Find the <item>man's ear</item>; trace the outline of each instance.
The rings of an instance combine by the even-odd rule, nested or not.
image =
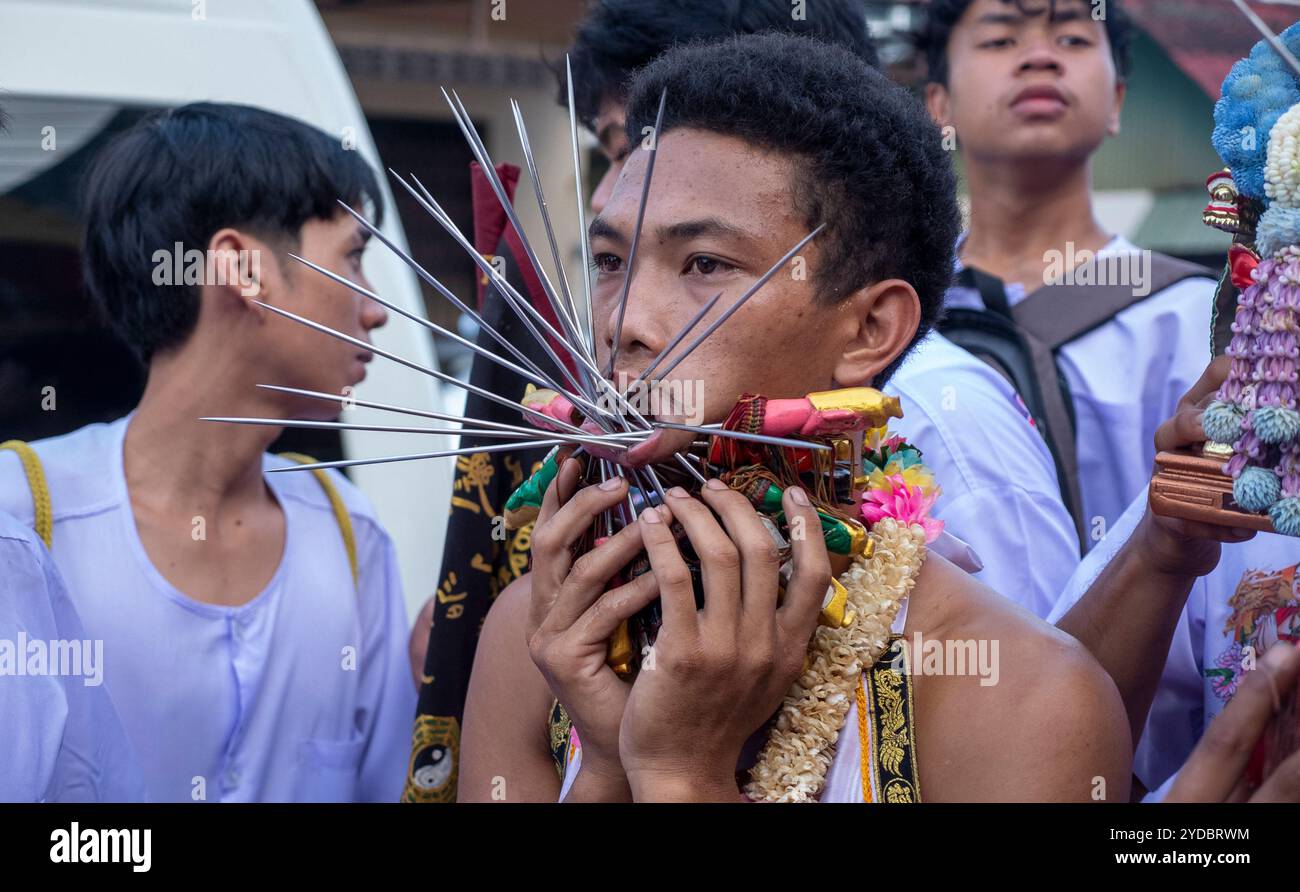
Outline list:
[[[245,231],[227,227],[215,232],[208,243],[208,260],[209,280],[204,283],[215,290],[222,298],[238,300],[251,310],[260,314],[262,310],[252,300],[267,301],[278,285],[276,278],[278,268],[272,263],[263,263],[263,258],[270,258],[270,250],[264,242]]]
[[[1126,96],[1127,85],[1125,80],[1117,79],[1115,89],[1115,98],[1111,117],[1108,123],[1107,131],[1109,136],[1118,136],[1121,131],[1121,122],[1122,112]]]
[[[932,119],[941,129],[952,125],[949,103],[950,96],[946,87],[940,83],[930,82],[925,85],[925,105]]]
[[[910,284],[900,279],[888,279],[863,288],[844,301],[844,330],[848,334],[834,368],[835,381],[844,386],[856,386],[869,383],[911,345],[921,319],[920,298]]]

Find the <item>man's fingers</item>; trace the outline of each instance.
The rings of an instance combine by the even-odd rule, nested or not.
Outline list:
[[[1258,662],[1256,669],[1247,672],[1233,699],[1219,716],[1212,721],[1181,771],[1165,802],[1222,802],[1236,786],[1260,736],[1275,712],[1277,699],[1293,689],[1300,674],[1300,650],[1285,641],[1268,650]]]
[[[574,562],[544,623],[547,629],[561,631],[573,625],[584,612],[601,597],[610,579],[629,565],[644,548],[642,529],[637,523],[622,529],[611,538],[582,555]],[[671,513],[664,509],[668,522],[671,522]]]
[[[783,495],[782,506],[790,527],[794,569],[782,604],[778,612],[778,619],[790,633],[799,636],[810,634],[820,611],[827,589],[831,585],[832,572],[819,517],[802,487],[789,487]]]
[[[740,621],[741,599],[741,555],[736,545],[723,529],[707,505],[691,496],[682,488],[675,487],[668,492],[668,500],[700,563],[705,594],[704,621],[715,619],[733,629]]]
[[[1184,406],[1199,406],[1203,408],[1208,402],[1208,398],[1218,391],[1226,379],[1230,368],[1231,358],[1225,355],[1215,358],[1206,368],[1198,380],[1180,400],[1180,408]]]
[[[594,521],[603,512],[619,504],[625,496],[628,484],[622,477],[613,477],[600,484],[581,488],[561,507],[552,510],[544,519],[541,513],[531,542],[535,560],[539,557],[547,561],[557,560],[563,563],[566,575],[569,564],[568,554],[578,539],[590,532]],[[549,500],[556,506],[564,493],[553,496],[553,491],[560,490],[568,481],[568,475],[579,473],[571,468],[576,462],[569,460],[561,470],[554,484],[549,490],[543,504],[544,511]]]
[[[743,614],[747,617],[751,615],[766,625],[770,634],[779,591],[780,550],[749,499],[715,478],[707,482],[701,494],[705,503],[720,517],[725,530],[741,556],[740,605]],[[705,610],[707,615],[710,606],[706,603]]]
[[[674,635],[692,636],[699,632],[691,573],[681,553],[664,514],[652,506],[642,512],[639,519],[646,551],[659,588],[663,618],[663,628],[672,630]]]
[[[1282,802],[1293,803],[1300,802],[1300,751],[1296,751],[1286,758],[1264,781],[1254,795],[1250,798],[1249,802]]]
[[[1161,424],[1157,429],[1155,436],[1156,451],[1172,451],[1194,444],[1204,442],[1206,438],[1201,422],[1202,410],[1197,407],[1183,407],[1178,410],[1174,416]]]
[[[573,625],[572,634],[585,643],[598,643],[608,640],[622,622],[629,619],[659,596],[659,585],[654,574],[647,572],[627,583],[604,592],[594,603],[590,605]]]

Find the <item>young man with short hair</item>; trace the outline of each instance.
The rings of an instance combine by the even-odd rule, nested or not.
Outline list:
[[[1086,252],[1096,253],[1100,267],[1129,269],[1138,249],[1124,238],[1107,232],[1095,218],[1091,194],[1092,156],[1107,137],[1118,135],[1126,90],[1131,24],[1118,0],[1101,5],[1083,0],[933,0],[924,41],[930,69],[925,99],[935,121],[955,134],[970,195],[970,227],[957,246],[961,282],[946,298],[949,309],[985,309],[1013,315],[1025,312],[1021,302]],[[1051,431],[1058,449],[1068,448],[1076,454],[1080,525],[1089,548],[1116,520],[1145,484],[1154,459],[1153,440],[1156,427],[1172,413],[1181,395],[1197,380],[1206,361],[1214,281],[1177,266],[1189,275],[1144,297],[1140,281],[1108,283],[1129,286],[1128,305],[1057,349],[1055,364],[1067,385],[1075,420]],[[1065,296],[1053,291],[1060,308],[1045,307],[1057,320],[1100,303],[1099,290]],[[1157,266],[1136,255],[1145,268],[1129,278],[1154,277]],[[1054,369],[1039,378],[1043,388],[1060,390]]]
[[[361,493],[336,473],[266,474],[293,462],[265,453],[279,429],[199,422],[202,415],[319,419],[338,413],[330,404],[256,387],[268,383],[340,394],[363,379],[370,353],[322,336],[266,311],[260,301],[319,321],[363,340],[387,319],[383,308],[290,261],[289,250],[364,285],[365,231],[336,201],[379,214],[383,200],[376,179],[359,155],[302,122],[251,107],[201,103],[155,114],[120,136],[95,159],[87,179],[84,272],[89,291],[115,330],[149,367],[145,393],[129,416],[34,443],[26,456],[0,450],[0,507],[31,525],[50,521],[53,555],[90,637],[104,640],[105,681],[143,765],[150,799],[181,801],[397,800],[414,697],[406,661],[406,620],[393,545]],[[174,281],[168,273],[179,250],[204,257],[202,276]],[[38,463],[47,486],[30,471]]]
[[[629,93],[627,131],[634,135],[653,122],[663,89],[669,97],[615,372],[634,377],[659,352],[684,318],[721,289],[725,306],[819,223],[827,228],[807,246],[809,277],[778,275],[673,371],[670,379],[703,380],[706,421],[721,421],[744,391],[783,399],[886,377],[936,320],[948,282],[957,225],[953,179],[936,129],[914,99],[845,49],[794,36],[762,34],[673,49],[639,73]],[[585,488],[570,499],[577,463],[567,462],[548,492],[533,539],[533,570],[497,598],[483,630],[465,714],[460,798],[490,801],[504,777],[506,800],[741,800],[736,775],[752,766],[774,715],[801,669],[830,571],[821,537],[795,537],[795,572],[779,607],[771,541],[746,498],[714,480],[696,497],[670,490],[666,502],[574,562],[572,547],[601,511],[626,498],[622,481]],[[915,761],[926,800],[1083,800],[1128,797],[1129,741],[1121,703],[1109,678],[1083,648],[932,552],[920,570],[892,633],[941,640],[999,640],[1001,657],[996,685],[971,675],[913,674]],[[647,159],[638,148],[592,227],[598,360],[607,357]],[[618,624],[658,596],[664,612],[653,664],[627,685],[606,664],[606,640]],[[866,748],[849,711],[820,801],[864,801],[867,778],[853,779]],[[558,777],[546,728],[555,700],[567,710],[581,748]],[[701,561],[705,607],[697,612],[668,523],[680,521]],[[606,581],[644,547],[653,571],[606,593]],[[682,445],[660,436],[635,458],[661,461]],[[808,522],[811,511],[791,486],[783,510]],[[887,178],[895,212],[879,215],[880,176]]]

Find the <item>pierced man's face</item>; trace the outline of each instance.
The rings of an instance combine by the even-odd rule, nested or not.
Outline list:
[[[952,126],[963,153],[973,160],[999,161],[1044,158],[1085,160],[1108,135],[1118,135],[1125,88],[1117,76],[1104,23],[1093,18],[1093,4],[1087,0],[1058,0],[1055,17],[1049,17],[1049,0],[1025,0],[1025,7],[1038,14],[1026,16],[1014,3],[1003,0],[974,0],[953,28],[947,48],[948,84],[928,84],[926,94],[927,107],[940,126]]]
[[[258,299],[369,343],[371,331],[388,321],[384,307],[290,258],[281,250],[276,263],[262,262],[263,271],[274,270],[270,291]],[[275,354],[285,359],[267,382],[337,394],[363,381],[372,353],[284,318],[269,318],[263,328],[280,348]],[[297,254],[367,289],[371,288],[362,269],[362,259],[370,234],[352,217],[341,210],[331,220],[310,219],[301,229]],[[301,406],[314,416],[332,417],[338,413],[338,405],[310,399]]]
[[[673,358],[811,230],[796,209],[792,189],[793,160],[754,147],[740,139],[679,127],[661,137],[613,377],[633,381],[689,319],[720,290],[724,296],[669,358]],[[707,421],[722,421],[743,391],[778,398],[797,397],[833,387],[842,336],[857,326],[844,316],[855,312],[852,300],[829,307],[814,300],[819,253],[816,238],[800,251],[806,276],[797,279],[789,263],[670,374],[671,379],[702,382],[703,414]],[[593,308],[600,366],[604,368],[617,328],[617,311],[648,158],[637,146],[590,228],[594,273]]]

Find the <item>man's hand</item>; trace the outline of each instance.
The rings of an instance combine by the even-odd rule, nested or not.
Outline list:
[[[1169,575],[1198,577],[1210,573],[1218,564],[1222,543],[1241,543],[1254,537],[1255,531],[1207,524],[1156,515],[1149,510],[1134,533],[1151,570]],[[1157,452],[1178,450],[1205,441],[1201,420],[1202,414],[1227,376],[1230,359],[1224,355],[1212,361],[1196,384],[1181,400],[1175,414],[1157,429],[1155,443]]]
[[[1163,802],[1300,802],[1300,751],[1290,754],[1254,792],[1250,790],[1243,776],[1256,745],[1275,713],[1280,697],[1294,691],[1300,678],[1300,648],[1282,640],[1271,647],[1259,661],[1256,669],[1249,671],[1232,700],[1206,730]]]
[[[526,633],[530,655],[575,725],[582,745],[581,780],[599,786],[605,797],[624,798],[630,796],[619,757],[619,727],[630,688],[606,665],[607,643],[620,624],[652,601],[658,593],[653,574],[648,573],[606,592],[607,583],[643,550],[642,528],[634,523],[574,561],[572,551],[603,511],[619,504],[626,497],[627,483],[619,477],[574,493],[582,470],[578,461],[566,459],[543,500],[533,536],[532,602]]]
[[[793,486],[785,492],[781,505],[793,528],[803,533],[792,537],[795,570],[780,604],[778,548],[747,499],[718,480],[710,480],[698,501],[679,488],[669,491],[668,503],[701,560],[705,593],[703,610],[696,609],[692,578],[662,508],[644,511],[638,524],[658,584],[663,618],[649,666],[644,661],[624,711],[618,740],[621,759],[636,801],[696,799],[734,801],[741,799],[735,780],[736,764],[746,740],[770,718],[802,668],[804,657],[832,573],[818,517],[803,490]]]

